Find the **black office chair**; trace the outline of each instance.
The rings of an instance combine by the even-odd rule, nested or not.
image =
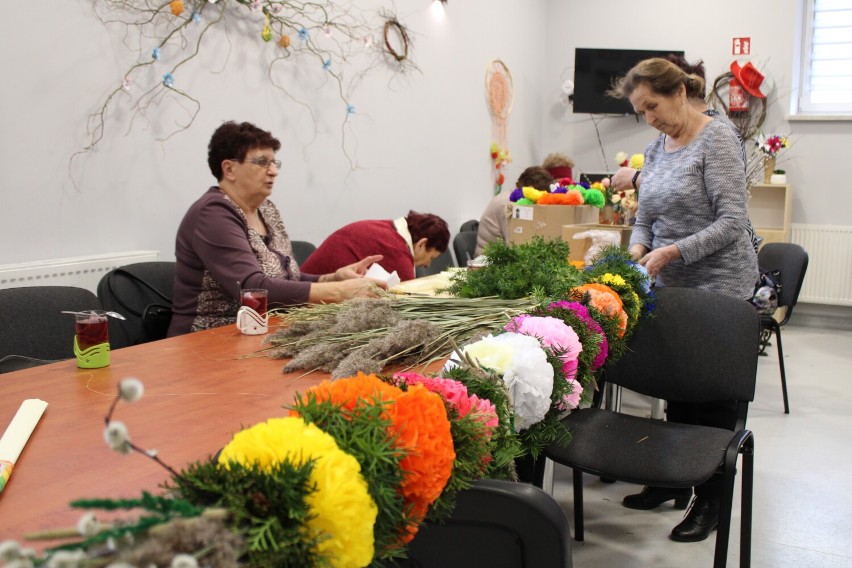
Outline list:
[[[0,290],[0,373],[15,371],[74,357],[73,342],[75,331],[75,316],[67,314],[61,314],[62,310],[79,311],[102,309],[96,294],[82,288],[66,286],[33,286]]]
[[[466,221],[462,224],[460,228],[460,232],[470,231],[477,232],[479,225],[479,221],[474,219]]]
[[[456,266],[453,259],[452,253],[449,248],[448,248],[431,262],[430,267],[416,267],[415,272],[416,277],[422,277],[440,273],[448,268]]]
[[[298,265],[302,265],[316,249],[315,245],[307,241],[291,241],[291,245],[293,250],[293,255]]]
[[[759,315],[748,302],[705,290],[665,287],[657,291],[656,307],[651,317],[644,321],[631,338],[625,355],[605,369],[602,380],[651,397],[693,403],[736,400],[737,420],[735,430],[683,424],[624,414],[596,407],[575,410],[562,421],[572,434],[572,441],[565,445],[553,444],[544,451],[549,459],[573,469],[575,539],[583,541],[583,473],[636,484],[686,489],[701,484],[719,471],[724,476],[714,566],[720,568],[726,566],[737,458],[742,453],[740,566],[749,566],[750,557],[754,437],[745,425],[749,401],[753,400],[756,380]]]
[[[410,544],[407,560],[387,565],[410,568],[466,568],[477,567],[500,568],[568,568],[572,566],[570,530],[567,517],[556,501],[539,489],[528,484],[499,480],[479,480],[469,489],[459,492],[455,509],[450,519],[444,523],[425,523]]]
[[[762,270],[780,271],[780,278],[781,289],[778,296],[778,307],[786,309],[780,322],[771,316],[761,316],[761,327],[759,353],[764,354],[773,332],[776,338],[785,413],[789,414],[789,407],[784,359],[781,336],[781,327],[787,324],[791,316],[801,290],[809,261],[808,253],[799,245],[791,243],[768,243],[762,247],[758,253],[758,261]]]
[[[171,314],[171,306],[176,266],[175,262],[158,261],[131,264],[114,269],[103,276],[98,285],[97,293],[103,307],[120,313],[126,317],[125,321],[110,318],[110,338],[111,348],[115,349],[164,338],[166,334]]]
[[[477,238],[477,232],[471,231],[462,231],[453,237],[453,250],[457,261],[457,265],[463,267],[467,266],[467,262],[475,257]]]

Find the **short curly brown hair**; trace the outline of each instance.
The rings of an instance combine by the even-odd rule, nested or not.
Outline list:
[[[234,160],[242,162],[250,150],[257,148],[270,148],[276,153],[281,147],[280,141],[269,132],[261,129],[249,122],[236,123],[232,120],[224,123],[215,130],[208,145],[208,165],[212,174],[219,181],[223,179],[222,162],[226,160]]]
[[[442,253],[448,249],[450,235],[447,223],[442,218],[432,214],[423,214],[413,211],[409,211],[406,220],[413,244],[423,238],[427,239],[426,248],[432,248]]]

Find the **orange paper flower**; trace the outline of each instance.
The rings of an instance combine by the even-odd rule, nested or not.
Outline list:
[[[172,0],[170,3],[170,7],[172,14],[176,16],[180,16],[184,10],[184,4],[183,0]]]
[[[408,502],[412,504],[412,515],[418,524],[428,511],[429,506],[440,496],[452,472],[455,453],[448,419],[443,401],[439,395],[431,392],[421,385],[413,385],[396,400],[389,410],[394,432],[398,437],[398,447],[405,449],[409,454],[401,461],[400,466],[406,473],[402,488],[402,492]],[[415,530],[410,534],[413,538]]]
[[[307,390],[305,394],[312,393],[318,401],[329,401],[351,411],[360,399],[370,403],[377,401],[389,401],[396,400],[404,392],[399,388],[384,382],[373,375],[369,375],[359,372],[357,376],[333,381],[327,380]]]
[[[443,399],[421,385],[411,385],[407,391],[386,383],[374,376],[359,372],[357,376],[333,381],[325,381],[307,390],[305,394],[311,393],[318,401],[329,401],[350,411],[360,404],[387,403],[385,413],[390,422],[388,435],[396,440],[396,447],[405,452],[405,457],[401,460],[400,467],[405,473],[402,484],[399,490],[408,506],[409,523],[406,534],[400,536],[403,542],[409,542],[415,535],[430,506],[441,494],[451,475],[455,454],[449,421]]]
[[[599,311],[605,314],[618,316],[619,320],[619,336],[623,336],[627,328],[628,318],[627,314],[623,308],[623,304],[618,294],[608,286],[598,283],[590,283],[574,288],[571,295],[578,296],[582,296],[588,292],[590,299],[590,304]]]

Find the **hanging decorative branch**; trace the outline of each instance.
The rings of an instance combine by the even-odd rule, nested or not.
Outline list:
[[[365,73],[383,61],[383,51],[374,48],[376,31],[371,25],[366,14],[346,3],[274,0],[94,0],[93,12],[106,27],[123,27],[123,43],[138,55],[136,62],[126,69],[114,89],[108,93],[98,109],[89,116],[86,145],[69,158],[69,174],[75,159],[95,149],[103,141],[112,113],[122,97],[128,99],[131,106],[127,130],[131,130],[135,120],[140,117],[150,121],[150,110],[169,100],[176,102],[184,114],[171,131],[157,138],[160,143],[191,127],[201,109],[201,102],[186,91],[180,71],[214,41],[208,32],[221,31],[230,47],[229,30],[236,29],[251,34],[246,40],[259,37],[258,47],[267,61],[270,84],[313,112],[310,103],[298,100],[276,77],[276,63],[301,55],[308,63],[323,71],[322,76],[334,82],[341,102],[344,125],[356,111],[349,92]],[[410,36],[396,18],[382,15],[387,22],[384,26],[386,46],[389,26],[395,29],[403,44],[402,58],[393,56],[401,64],[408,58]],[[355,74],[356,81],[347,80],[343,70],[351,66],[356,55],[363,59],[364,53],[368,57]]]

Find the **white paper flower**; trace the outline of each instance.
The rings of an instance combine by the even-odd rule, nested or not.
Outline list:
[[[481,366],[486,367],[502,374],[504,382],[508,390],[515,416],[514,421],[516,431],[521,431],[541,421],[550,408],[554,371],[547,359],[547,355],[536,338],[509,332],[495,336],[488,335],[479,341],[464,347],[463,351]],[[461,359],[456,352],[451,359]],[[445,368],[450,368],[456,364],[449,362]]]

